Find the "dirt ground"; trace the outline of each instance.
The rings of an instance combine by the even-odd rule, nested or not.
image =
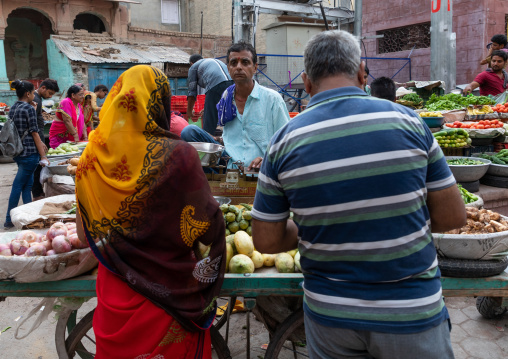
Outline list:
[[[446,304],[449,310],[453,327],[451,334],[453,348],[457,359],[499,359],[508,357],[508,314],[499,320],[487,320],[481,317],[476,308],[474,298],[446,298]],[[56,320],[53,315],[25,339],[17,340],[14,337],[17,325],[33,308],[39,304],[42,298],[18,298],[10,297],[0,303],[0,332],[10,326],[11,328],[0,334],[0,359],[8,358],[25,359],[53,359],[57,358],[54,339],[55,334]],[[236,313],[231,316],[228,345],[233,359],[242,359],[247,357],[246,341],[247,336],[246,321],[246,313]],[[11,185],[17,169],[15,163],[0,163],[0,236],[3,231],[3,226]],[[265,351],[261,346],[269,342],[269,335],[260,322],[251,314],[250,344],[250,358],[257,359],[263,359]],[[78,312],[78,320],[95,307],[97,299],[93,298],[82,306]],[[19,331],[19,335],[26,334],[32,322],[28,322]],[[286,349],[280,358],[287,359],[293,358],[292,353]],[[225,336],[225,326],[220,331]],[[305,352],[305,348],[300,349]]]

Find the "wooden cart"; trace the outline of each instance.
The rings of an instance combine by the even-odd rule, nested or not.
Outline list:
[[[259,296],[303,296],[301,284],[303,277],[301,273],[288,274],[270,273],[242,274],[227,274],[221,291],[221,296],[234,297],[243,297],[248,310],[255,306],[255,298]],[[487,298],[486,307],[481,314],[485,316],[502,314],[508,306],[508,272],[496,276],[485,278],[456,278],[446,277],[442,278],[443,292],[444,297],[482,297]],[[76,278],[54,282],[22,283],[7,281],[0,282],[0,300],[5,297],[95,297],[95,276],[82,276]],[[55,334],[55,342],[58,354],[60,359],[72,357],[74,353],[78,352],[81,345],[81,341],[89,330],[91,330],[93,311],[84,316],[79,323],[76,323],[76,313],[71,311],[62,312],[57,323]],[[299,311],[289,316],[272,335],[265,358],[277,358],[279,352],[292,332],[303,325],[303,312]],[[230,358],[228,348],[222,337],[215,331],[220,338],[215,338],[214,347],[219,358]],[[93,358],[93,355],[84,354],[80,352],[79,357],[84,358]],[[70,335],[65,336],[67,328]]]

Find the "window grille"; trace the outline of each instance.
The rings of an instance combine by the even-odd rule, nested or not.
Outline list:
[[[376,32],[379,35],[384,35],[384,37],[378,39],[378,52],[379,54],[395,52],[423,48],[430,48],[431,41],[430,28],[430,22],[417,24],[391,29],[384,30]]]

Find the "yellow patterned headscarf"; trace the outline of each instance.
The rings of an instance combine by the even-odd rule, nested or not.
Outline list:
[[[80,158],[76,175],[76,193],[83,224],[90,241],[103,240],[103,250],[95,249],[96,256],[107,268],[123,277],[131,287],[165,309],[190,331],[189,322],[201,326],[206,323],[222,282],[225,264],[224,221],[217,203],[213,197],[194,148],[169,131],[171,93],[166,76],[156,68],[140,64],[124,72],[111,89],[100,113],[100,126],[89,135],[89,143]],[[211,246],[209,257],[203,259],[198,248],[198,241]]]

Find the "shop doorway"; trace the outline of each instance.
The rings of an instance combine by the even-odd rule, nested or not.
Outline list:
[[[35,81],[47,78],[49,76],[46,43],[53,31],[51,21],[43,14],[39,11],[27,8],[18,8],[9,14],[6,28],[4,46],[8,80],[21,79]]]
[[[73,26],[74,30],[86,30],[90,33],[102,33],[106,31],[106,28],[102,20],[97,16],[92,14],[86,13],[82,13],[77,15],[74,21]]]

